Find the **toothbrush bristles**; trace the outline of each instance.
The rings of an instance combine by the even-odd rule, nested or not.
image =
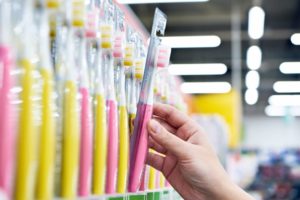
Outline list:
[[[166,46],[159,46],[157,52],[155,66],[161,68],[167,67],[169,64],[170,56],[171,52],[171,48]]]

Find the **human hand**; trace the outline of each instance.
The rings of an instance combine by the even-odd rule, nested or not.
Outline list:
[[[183,198],[189,200],[206,200],[210,199],[223,200],[231,199],[247,200],[254,199],[233,183],[232,183],[229,177],[220,163],[216,154],[205,135],[198,125],[193,120],[183,113],[168,105],[162,104],[155,104],[153,110],[153,119],[148,123],[149,141],[149,147],[161,154],[148,152],[147,163],[158,170],[162,172],[168,181]]]

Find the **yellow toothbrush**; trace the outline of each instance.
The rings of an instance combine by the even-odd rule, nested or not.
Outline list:
[[[40,140],[39,159],[39,166],[37,175],[36,194],[36,199],[52,199],[53,195],[54,170],[55,150],[55,127],[53,111],[53,80],[52,75],[47,69],[42,69],[41,74],[43,83],[42,90],[42,119],[40,136]]]
[[[96,195],[100,195],[104,194],[105,188],[106,167],[107,151],[107,132],[106,109],[106,100],[104,94],[103,82],[101,64],[101,57],[102,55],[99,44],[97,47],[96,63],[97,73],[97,83],[95,95],[94,100],[94,111],[95,117],[94,121],[95,127],[94,125],[95,130],[94,134],[94,147],[93,160],[93,164],[92,193]]]
[[[160,172],[159,173],[160,180],[159,181],[159,187],[162,188],[160,189],[165,188],[165,179],[164,175]]]
[[[34,66],[30,60],[25,59],[20,61],[20,66],[23,71],[23,74],[21,78],[21,84],[23,89],[21,93],[21,100],[20,123],[18,139],[17,162],[16,174],[15,197],[16,200],[22,200],[33,199],[34,191],[35,171],[37,164],[36,156],[37,140],[38,134],[35,126],[34,117],[33,113],[34,105],[32,98],[34,94],[33,87],[34,79],[32,75],[33,74]]]
[[[119,116],[119,157],[118,168],[117,189],[117,193],[126,193],[128,173],[129,157],[129,137],[128,116],[126,103],[125,84],[125,69],[123,63],[123,48],[122,44],[123,40],[123,34],[121,33],[116,35],[115,40],[113,52],[114,60],[115,58],[116,67],[120,70],[119,75],[120,73],[119,84],[118,82],[119,88],[119,92],[118,90],[119,96],[118,102]]]
[[[62,136],[63,134],[62,147],[62,162],[61,185],[61,196],[64,198],[74,198],[77,193],[78,167],[79,163],[79,118],[77,96],[77,88],[73,71],[72,67],[74,67],[73,44],[73,32],[71,28],[70,28],[68,36],[67,53],[67,64],[66,68],[67,70],[66,79],[64,84],[63,105],[63,129]]]
[[[157,176],[156,178],[157,171],[152,167],[148,166],[149,168],[149,172],[148,185],[148,189],[150,190],[154,190],[156,187],[156,180]],[[150,148],[150,152],[154,153],[153,152],[155,151],[151,149]]]
[[[20,82],[22,89],[20,94],[20,98],[19,129],[17,148],[16,182],[15,187],[15,195],[14,199],[19,200],[25,200],[34,198],[34,191],[35,179],[37,164],[37,142],[38,136],[36,118],[37,113],[35,109],[37,109],[33,100],[35,93],[33,85],[35,83],[33,75],[35,68],[35,66],[32,60],[34,54],[34,50],[31,43],[32,39],[32,34],[24,26],[24,35],[23,33],[24,40],[21,58],[19,63],[19,67],[22,72],[20,78]],[[33,4],[31,0],[27,0],[25,3],[24,15],[28,16],[24,19],[24,23],[29,26],[33,25]]]
[[[104,96],[100,94],[96,94],[95,97],[95,123],[94,150],[93,169],[93,185],[92,190],[93,194],[100,195],[104,194],[105,188],[105,178],[106,166],[107,144],[107,135],[106,118],[106,114],[105,109],[106,109]]]
[[[126,105],[120,105],[119,108],[119,118],[120,122],[119,127],[119,140],[120,138],[119,145],[119,158],[118,175],[117,192],[120,193],[125,193],[126,191],[126,187],[128,174],[129,154],[129,136],[128,117]]]
[[[39,25],[40,33],[40,58],[41,62],[40,63],[41,67],[40,72],[41,76],[42,90],[41,99],[42,97],[41,106],[42,107],[41,114],[41,121],[39,147],[40,145],[38,161],[39,159],[38,167],[36,187],[36,199],[49,200],[53,198],[54,186],[54,177],[55,155],[55,141],[56,139],[54,115],[53,82],[53,78],[51,62],[50,58],[49,33],[49,29],[47,15],[45,7],[41,7],[40,26]]]

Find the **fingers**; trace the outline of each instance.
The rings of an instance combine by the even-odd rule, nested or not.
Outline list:
[[[151,136],[150,135],[148,143],[149,147],[157,152],[162,154],[166,154],[167,150],[156,142],[155,142]]]
[[[156,116],[154,116],[153,119],[154,119],[160,123],[165,129],[171,133],[175,134],[176,133],[176,129],[172,126],[169,124],[164,120],[163,119]]]
[[[148,124],[148,130],[150,135],[154,140],[156,142],[161,146],[165,148],[165,149],[173,154],[177,157],[184,157],[185,155],[184,150],[187,145],[187,143],[178,137],[173,134],[169,132],[161,125],[156,121],[154,120],[150,120],[150,121]]]
[[[197,132],[198,132],[198,128],[194,123],[192,120],[190,120],[182,126],[176,130],[175,128],[170,125],[165,121],[160,118],[156,117],[153,118],[153,119],[160,123],[165,129],[171,133],[176,135],[178,137],[185,141],[188,141],[189,138]]]
[[[176,134],[178,134],[176,135],[185,141],[188,141],[188,139],[199,131],[198,127],[196,126],[192,120],[190,120],[178,129]]]
[[[147,159],[147,164],[151,166],[160,171],[162,171],[164,163],[164,159],[166,159],[162,156],[151,152],[148,152]]]
[[[165,120],[166,121],[175,128],[178,128],[184,124],[189,121],[189,117],[183,113],[179,111],[173,107],[169,105],[165,104],[157,103],[158,104],[154,104],[153,111],[153,115],[155,115]]]

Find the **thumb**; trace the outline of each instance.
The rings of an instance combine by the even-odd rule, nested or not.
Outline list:
[[[151,136],[155,141],[166,149],[166,150],[170,152],[174,155],[179,158],[181,157],[181,158],[185,156],[184,150],[187,144],[187,143],[175,135],[166,130],[164,127],[155,120],[154,121],[153,119],[149,121],[148,126],[148,131]]]

